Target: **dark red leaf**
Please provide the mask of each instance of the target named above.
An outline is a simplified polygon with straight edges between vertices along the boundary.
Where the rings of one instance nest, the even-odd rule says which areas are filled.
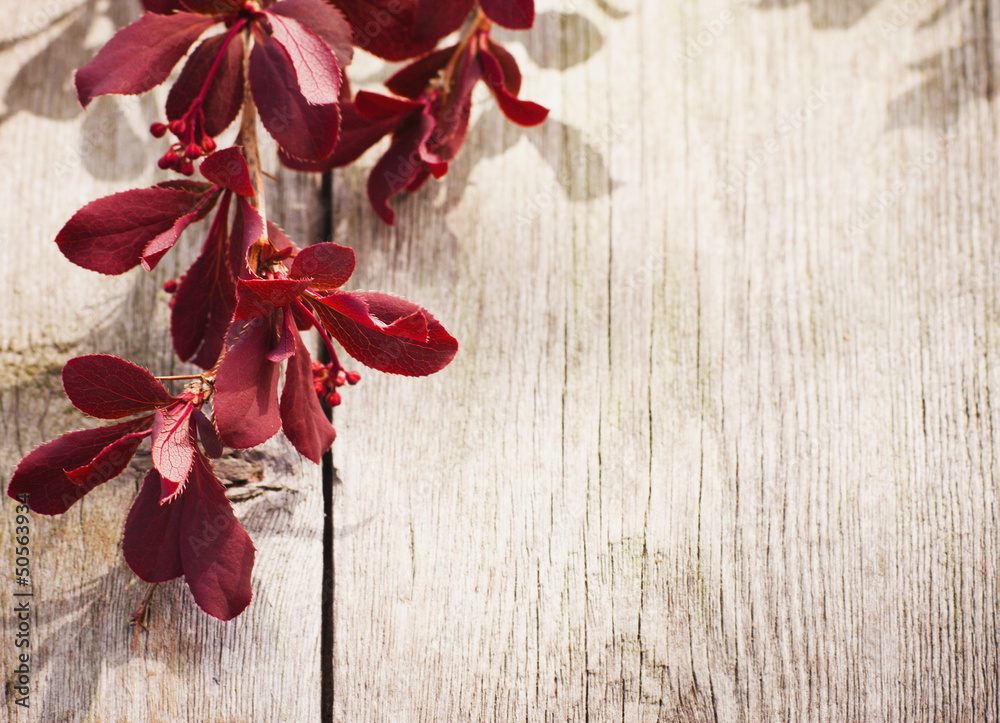
[[[184,275],[174,295],[171,313],[171,331],[175,351],[182,360],[190,360],[202,368],[209,369],[215,364],[222,350],[226,332],[236,306],[235,282],[229,264],[229,244],[227,219],[232,195],[227,192],[223,197],[201,254]]]
[[[183,506],[179,536],[179,549],[185,580],[197,604],[207,613],[222,620],[229,620],[240,614],[252,600],[251,576],[255,555],[255,548],[250,538],[234,514],[223,487],[204,458],[198,454],[183,493],[176,503]]]
[[[139,493],[133,502],[125,523],[122,542],[122,552],[128,566],[140,579],[152,583],[164,582],[181,576],[184,572],[180,552],[180,530],[184,507],[180,499],[167,504],[160,504],[162,479],[154,467],[146,475]]]
[[[142,5],[145,11],[148,12],[166,15],[176,12],[181,12],[185,10],[184,4],[177,0],[142,0]]]
[[[251,197],[255,195],[251,179],[250,171],[241,147],[234,146],[211,153],[202,163],[199,168],[201,174],[207,179],[219,187],[225,188],[245,197]]]
[[[309,103],[299,90],[294,68],[282,46],[266,36],[258,35],[251,56],[249,75],[254,99],[264,126],[287,154],[305,160],[318,161],[330,155],[336,145],[339,128],[339,109],[337,104],[317,105]]]
[[[440,39],[459,29],[472,11],[475,0],[419,0],[416,9],[414,19],[414,36],[420,41],[433,40],[433,46]]]
[[[14,498],[27,494],[29,509],[40,514],[53,515],[63,513],[92,489],[118,475],[127,465],[140,441],[133,438],[132,442],[124,447],[115,447],[113,457],[106,455],[101,458],[104,466],[81,478],[71,479],[65,474],[66,470],[78,470],[89,464],[120,439],[133,433],[148,430],[152,422],[151,415],[110,426],[69,432],[35,449],[18,464],[8,487],[8,495]]]
[[[152,430],[152,463],[162,477],[161,502],[169,501],[182,491],[184,482],[190,471],[196,451],[191,433],[191,407],[182,403],[155,412]]]
[[[65,391],[70,400],[78,409],[91,416],[102,419],[117,419],[171,404],[177,400],[148,371],[139,366],[115,356],[107,355],[88,355],[70,359],[65,365],[62,372],[62,380]]]
[[[435,79],[448,63],[457,46],[450,46],[420,58],[405,66],[392,75],[384,84],[388,89],[397,95],[414,100],[418,99],[427,89],[430,82]]]
[[[276,345],[277,340],[273,327],[273,319],[265,315],[253,320],[245,327],[233,346],[226,352],[217,374],[213,404],[217,428],[221,439],[226,446],[238,449],[253,447],[263,443],[278,431],[281,423],[278,406],[278,392],[279,366],[265,357]]]
[[[247,266],[247,254],[251,246],[262,238],[265,227],[264,222],[260,215],[246,199],[240,198],[237,204],[230,241],[230,268],[234,278],[249,278],[251,274]]]
[[[365,118],[375,120],[390,119],[401,119],[424,107],[424,103],[400,98],[396,98],[366,91],[359,91],[354,101],[357,112]]]
[[[302,26],[297,20],[277,14],[265,13],[269,19],[272,32],[271,38],[284,49],[293,68],[301,95],[312,105],[324,105],[338,102],[340,86],[340,69],[332,50],[314,33]],[[259,32],[256,37],[260,40],[267,37]]]
[[[322,456],[331,446],[336,436],[335,432],[320,404],[313,385],[313,374],[310,354],[299,338],[294,355],[289,359],[286,369],[285,382],[280,401],[280,413],[282,421],[282,427],[286,437],[301,454],[317,464],[321,463]]]
[[[536,103],[519,99],[507,89],[503,70],[499,61],[487,50],[482,50],[479,55],[483,70],[485,81],[496,98],[501,110],[508,119],[522,126],[533,126],[542,123],[548,115],[549,110]]]
[[[145,92],[164,81],[177,63],[205,30],[218,21],[217,18],[183,13],[164,15],[150,13],[122,29],[108,41],[91,61],[76,72],[75,80],[79,101],[85,107],[97,96],[108,94],[136,94]]]
[[[504,86],[511,95],[517,96],[520,90],[522,81],[522,76],[516,60],[503,46],[495,42],[487,36],[485,40],[485,51],[494,56],[501,67]]]
[[[241,36],[237,36],[222,50],[228,34],[220,34],[204,40],[188,58],[180,75],[172,87],[166,101],[166,113],[168,120],[178,120],[185,115],[201,92],[209,72],[221,52],[223,54],[204,98],[202,108],[205,134],[212,137],[219,135],[234,121],[243,104],[243,85],[242,62],[243,42]]]
[[[294,317],[289,308],[285,307],[277,312],[279,335],[278,342],[265,357],[272,362],[281,362],[291,357],[294,353],[299,335],[295,324]]]
[[[457,155],[463,144],[467,135],[472,103],[472,93],[476,84],[482,77],[482,71],[473,53],[467,52],[461,55],[455,66],[448,94],[442,97],[433,112],[436,123],[434,131],[426,143],[428,150],[434,154],[440,162],[449,162]],[[432,169],[436,177],[443,175],[443,170]]]
[[[214,426],[201,409],[195,409],[192,414],[196,430],[204,452],[209,457],[215,459],[221,457],[224,451],[222,443]]]
[[[168,251],[173,247],[182,232],[191,224],[204,216],[202,207],[210,202],[214,205],[215,197],[209,197],[191,212],[181,217],[166,231],[153,238],[143,250],[141,264],[146,271],[151,271]]]
[[[290,304],[301,295],[310,284],[310,279],[239,279],[237,287],[238,301],[235,316],[235,321],[243,321],[269,314],[274,311]]]
[[[237,13],[243,8],[244,3],[239,0],[182,0],[182,4],[191,12],[209,15],[224,15]]]
[[[311,278],[311,288],[323,290],[338,288],[348,281],[355,268],[355,255],[353,249],[329,241],[307,247],[299,252],[293,261],[288,275],[292,278]]]
[[[353,50],[350,27],[340,12],[321,0],[283,0],[268,9],[269,13],[294,18],[321,38],[333,52],[341,69],[349,65],[353,57]]]
[[[268,240],[278,251],[295,248],[285,233],[281,228],[269,221],[267,222]]]
[[[375,292],[336,292],[310,304],[329,333],[333,335],[355,359],[377,370],[410,376],[424,376],[439,371],[455,357],[458,343],[429,312],[410,302],[391,295]]]
[[[143,431],[127,434],[106,447],[92,460],[87,464],[77,468],[65,471],[66,477],[83,489],[92,489],[94,481],[103,481],[116,477],[126,468],[140,443],[150,433]]]
[[[491,20],[504,27],[516,30],[530,29],[534,22],[535,13],[534,0],[479,0],[482,10]]]
[[[424,169],[424,162],[421,157],[424,144],[434,131],[435,124],[433,118],[422,112],[394,134],[390,147],[373,168],[368,177],[367,188],[369,199],[376,213],[387,224],[394,224],[395,214],[388,204],[390,198],[405,189]]]
[[[72,262],[84,268],[106,274],[121,274],[139,264],[148,245],[160,236],[171,237],[175,226],[183,217],[204,212],[207,200],[206,192],[212,188],[205,183],[206,191],[200,192],[155,187],[122,192],[91,202],[78,211],[67,223],[56,237],[56,242],[63,254]]]

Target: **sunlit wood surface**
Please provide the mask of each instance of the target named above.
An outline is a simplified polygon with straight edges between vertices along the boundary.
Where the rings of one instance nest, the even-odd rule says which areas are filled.
[[[325,210],[332,209],[334,240],[356,248],[360,264],[351,285],[396,293],[428,307],[462,344],[454,363],[435,377],[413,380],[366,371],[335,414],[332,556],[323,561],[321,472],[278,439],[261,454],[227,460],[236,509],[258,546],[254,604],[235,623],[218,623],[197,610],[182,582],[163,586],[134,655],[128,617],[143,592],[115,546],[146,458],[60,519],[33,518],[34,626],[32,711],[17,720],[306,721],[320,719],[323,682],[335,721],[1000,721],[998,471],[1000,336],[996,43],[1000,6],[995,0],[550,0],[538,0],[539,22],[530,33],[498,32],[524,70],[523,95],[553,109],[545,126],[527,131],[505,123],[487,92],[478,93],[469,141],[446,178],[396,202],[398,226],[381,225],[363,195],[374,154],[333,178],[331,199],[310,179],[282,173],[267,208],[301,244],[317,240]],[[70,75],[135,7],[89,1],[67,16],[3,0],[0,220],[2,483],[20,456],[45,439],[86,423],[58,394],[60,364],[73,354],[110,351],[170,373],[166,295],[156,290],[195,257],[194,234],[153,273],[107,279],[69,265],[51,241],[65,220],[89,199],[153,182],[158,147],[144,131],[158,117],[154,98],[98,100],[84,116],[70,92]],[[320,676],[323,571],[332,586],[332,673]],[[0,667],[8,679],[14,660],[11,582],[4,582]],[[2,503],[0,562],[11,567],[13,504]],[[364,58],[353,71],[357,87],[374,87],[388,71]]]

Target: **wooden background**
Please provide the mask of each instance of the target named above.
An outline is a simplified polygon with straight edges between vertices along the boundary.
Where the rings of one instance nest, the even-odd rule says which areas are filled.
[[[466,148],[446,179],[399,203],[396,228],[381,226],[363,197],[369,157],[328,184],[282,173],[267,207],[301,243],[321,238],[325,215],[332,210],[333,237],[358,251],[355,286],[395,292],[430,308],[462,343],[455,363],[434,378],[413,380],[366,373],[337,411],[332,541],[324,561],[322,474],[282,442],[224,463],[236,509],[259,548],[252,606],[235,623],[218,623],[197,610],[182,582],[163,586],[134,657],[127,618],[143,591],[115,546],[145,460],[58,519],[33,518],[34,629],[32,711],[3,710],[11,721],[393,721],[1000,721],[998,472],[1000,361],[996,72],[998,0],[539,0],[538,26],[527,34],[500,33],[526,72],[522,95],[553,108],[547,124],[529,131],[506,124],[484,91]],[[86,201],[160,178],[149,170],[161,149],[144,135],[157,99],[100,99],[85,116],[71,95],[70,72],[137,9],[125,2],[2,3],[0,147],[0,329],[3,485],[17,460],[34,445],[86,422],[58,395],[60,364],[76,353],[112,351],[170,373],[164,281],[196,254],[194,234],[153,274],[106,279],[70,266],[51,241],[65,220]],[[9,680],[13,663],[12,582],[4,582],[0,668]],[[0,565],[12,568],[13,504],[3,502]],[[353,71],[361,86],[384,79],[387,70],[363,59]],[[322,641],[324,585],[332,640]]]

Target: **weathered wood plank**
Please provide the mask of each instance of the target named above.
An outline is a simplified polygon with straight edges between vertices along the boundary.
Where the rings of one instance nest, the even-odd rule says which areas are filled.
[[[280,441],[257,452],[222,460],[218,473],[232,484],[228,494],[258,549],[253,579],[254,601],[240,619],[224,624],[199,611],[181,580],[159,586],[153,601],[150,633],[142,633],[134,656],[129,616],[146,589],[125,566],[118,545],[125,516],[150,458],[141,454],[121,478],[91,493],[60,519],[32,517],[31,544],[33,590],[31,711],[17,711],[8,692],[0,719],[49,721],[192,720],[217,721],[302,721],[320,718],[320,651],[323,505],[319,470]],[[165,374],[180,373],[170,350],[168,300],[159,285],[182,272],[201,247],[194,233],[149,276],[137,271],[120,278],[99,277],[66,262],[52,241],[61,226],[82,204],[116,191],[149,185],[164,176],[151,173],[159,150],[147,135],[148,124],[159,117],[152,99],[99,98],[85,115],[76,103],[70,75],[112,31],[138,15],[137,3],[56,3],[39,5],[5,2],[0,72],[4,103],[0,125],[0,156],[7,171],[0,183],[5,208],[0,219],[4,313],[0,318],[2,437],[0,479],[5,489],[16,460],[39,443],[87,422],[60,397],[59,371],[64,360],[79,353],[113,352]],[[316,235],[317,181],[291,176],[272,189],[272,216],[295,236],[309,238]],[[4,568],[3,613],[0,618],[0,672],[10,682],[16,661],[12,591],[14,504],[3,496],[0,553]]]
[[[525,95],[553,107],[552,121],[537,131],[506,127],[487,99],[465,152],[448,178],[402,204],[398,228],[384,229],[360,202],[365,170],[337,175],[337,238],[359,249],[359,285],[393,290],[432,308],[463,344],[455,363],[433,379],[417,381],[366,375],[337,412],[335,519],[335,703],[337,720],[716,720],[997,720],[1000,716],[997,650],[997,412],[990,388],[997,384],[997,163],[993,44],[1000,9],[995,2],[789,2],[539,3],[543,29],[524,36]]]

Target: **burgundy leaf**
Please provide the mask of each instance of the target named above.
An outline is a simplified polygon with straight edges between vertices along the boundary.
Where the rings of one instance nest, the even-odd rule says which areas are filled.
[[[329,241],[307,247],[298,253],[294,259],[289,272],[290,278],[311,278],[310,287],[321,290],[338,288],[348,281],[355,268],[355,255],[353,249]]]
[[[297,299],[310,284],[310,279],[256,279],[239,279],[238,284],[238,300],[235,316],[235,321],[243,321],[256,318],[288,305]]]
[[[121,455],[114,458],[104,455],[101,460],[107,465],[84,478],[69,479],[64,470],[77,470],[89,464],[105,450],[127,435],[150,429],[152,415],[110,426],[69,432],[35,449],[18,464],[8,487],[8,495],[14,498],[27,494],[29,508],[38,514],[54,515],[63,513],[77,501],[94,488],[118,475],[127,464],[139,442],[113,450]]]
[[[370,367],[384,372],[413,376],[424,376],[439,371],[455,357],[458,343],[429,312],[410,302],[391,295],[375,292],[335,292],[311,304],[326,329],[340,342],[351,356]]]
[[[280,251],[294,248],[294,246],[285,233],[281,228],[268,221],[267,223],[268,239],[271,244]]]
[[[247,254],[251,246],[262,238],[265,227],[264,222],[260,215],[246,199],[242,198],[238,200],[230,241],[230,268],[234,278],[249,278],[251,274],[247,266]]]
[[[245,197],[251,197],[255,195],[251,179],[250,170],[240,146],[234,146],[212,153],[202,162],[199,169],[201,174],[207,179],[219,187],[225,188]]]
[[[293,68],[301,95],[311,104],[316,105],[332,104],[338,102],[340,86],[340,70],[333,52],[317,35],[303,27],[299,22],[292,18],[265,12],[270,22],[273,40],[284,49]],[[266,35],[258,32],[255,36],[258,42],[269,42]]]
[[[227,15],[237,13],[244,7],[244,3],[239,0],[181,0],[183,5],[191,12],[208,15]]]
[[[482,51],[491,54],[497,61],[501,67],[504,86],[511,95],[518,96],[521,87],[522,79],[520,70],[516,60],[503,46],[495,42],[487,36]]]
[[[235,281],[231,272],[228,256],[229,241],[227,223],[231,194],[227,192],[223,197],[201,254],[184,275],[173,297],[171,313],[171,331],[175,351],[182,360],[190,360],[202,368],[209,369],[215,364],[222,350],[226,332],[236,306]]]
[[[193,462],[195,450],[190,427],[192,406],[181,404],[177,404],[155,412],[152,430],[152,463],[162,477],[161,501],[169,501],[180,494]]]
[[[305,160],[317,161],[331,154],[336,144],[339,128],[339,109],[337,104],[313,105],[300,93],[294,67],[280,44],[266,37],[259,37],[251,53],[249,76],[254,99],[257,105],[262,123],[286,154]]]
[[[278,431],[281,423],[278,406],[278,393],[279,365],[267,360],[266,356],[276,343],[271,317],[259,317],[246,325],[236,342],[226,353],[217,374],[213,401],[216,423],[221,439],[226,446],[238,449],[253,447],[263,443]]]
[[[405,99],[392,97],[365,91],[359,91],[355,99],[355,105],[359,114],[368,119],[383,119],[390,118],[401,119],[424,107],[423,103]]]
[[[128,566],[140,579],[152,583],[164,582],[178,577],[184,573],[180,551],[180,534],[183,506],[181,499],[161,505],[161,478],[155,467],[146,475],[139,493],[133,502],[125,523],[122,542],[122,552]]]
[[[501,110],[508,119],[522,126],[533,126],[542,123],[548,115],[549,110],[536,103],[519,99],[507,89],[503,72],[500,62],[489,52],[482,50],[480,56],[485,81],[496,98]]]
[[[186,582],[197,604],[207,613],[222,620],[229,620],[240,614],[252,600],[251,577],[255,554],[255,548],[249,536],[235,516],[221,484],[204,458],[198,454],[186,485],[184,494],[174,504],[182,504],[181,523],[178,537],[180,557]]]
[[[504,27],[516,30],[525,30],[532,27],[535,15],[534,0],[479,0],[482,10],[491,20]]]
[[[430,82],[438,76],[450,60],[457,46],[450,46],[421,57],[394,73],[384,84],[388,89],[397,95],[415,100],[425,93]]]
[[[62,372],[62,380],[65,391],[70,400],[78,409],[91,416],[102,419],[118,419],[142,412],[148,412],[176,401],[158,380],[140,366],[111,355],[88,355],[70,359],[65,365]]]
[[[201,192],[153,187],[122,192],[91,202],[78,211],[58,233],[56,242],[63,254],[72,262],[84,268],[106,274],[121,274],[139,264],[147,245],[162,234],[171,235],[175,224],[184,217],[204,210],[206,191]],[[212,188],[205,184],[207,190]]]
[[[435,122],[427,113],[422,113],[395,133],[390,147],[371,170],[367,183],[367,190],[370,201],[376,213],[387,224],[394,224],[395,214],[388,204],[390,198],[405,189],[419,174],[423,169],[421,158],[421,148],[434,131]]]
[[[185,6],[178,0],[142,0],[142,6],[146,12],[168,15],[177,12],[181,12],[185,10]]]
[[[145,431],[140,431],[127,434],[106,447],[92,460],[87,464],[72,470],[66,470],[65,474],[70,480],[84,489],[92,489],[94,481],[103,481],[116,477],[126,468],[140,443],[149,433]]]
[[[296,19],[321,38],[335,55],[339,66],[343,68],[351,63],[353,56],[353,48],[351,40],[351,29],[341,13],[337,10],[321,0],[282,0],[269,9],[269,13]]]
[[[242,63],[243,41],[238,35],[223,49],[227,34],[220,34],[204,40],[188,58],[180,75],[172,87],[166,101],[166,113],[168,120],[178,120],[184,116],[201,93],[209,72],[222,52],[222,56],[202,102],[203,128],[207,136],[215,137],[224,131],[235,119],[243,105],[243,86]]]
[[[209,202],[214,205],[215,197],[209,197],[191,212],[177,219],[171,227],[151,240],[143,250],[141,264],[146,271],[151,271],[168,251],[173,247],[182,232],[192,223],[203,217],[202,206]]]
[[[282,421],[282,427],[286,437],[301,454],[317,464],[321,463],[322,456],[331,446],[336,436],[335,432],[320,404],[313,383],[313,374],[310,354],[299,338],[294,355],[288,360],[285,382],[280,401],[280,413]]]
[[[111,38],[91,61],[76,72],[75,80],[79,101],[85,108],[95,96],[109,94],[136,94],[145,92],[164,81],[178,62],[202,33],[219,19],[184,13],[165,15],[150,13],[122,29]]]
[[[440,99],[439,106],[434,109],[436,125],[433,133],[426,143],[428,149],[442,162],[451,161],[458,153],[466,139],[471,112],[473,88],[482,77],[481,68],[472,53],[467,52],[462,54],[456,64],[448,94]],[[437,178],[444,174],[432,168]]]
[[[267,360],[277,363],[290,358],[294,353],[299,335],[295,323],[294,317],[287,306],[278,312],[279,322],[278,326],[280,333],[278,342],[266,356]]]
[[[414,36],[421,41],[433,38],[435,46],[438,40],[459,29],[472,11],[474,4],[474,0],[419,0],[416,9],[414,19]]]
[[[201,409],[195,409],[192,414],[196,430],[204,452],[210,458],[216,459],[222,456],[224,450],[222,443],[214,426]]]

